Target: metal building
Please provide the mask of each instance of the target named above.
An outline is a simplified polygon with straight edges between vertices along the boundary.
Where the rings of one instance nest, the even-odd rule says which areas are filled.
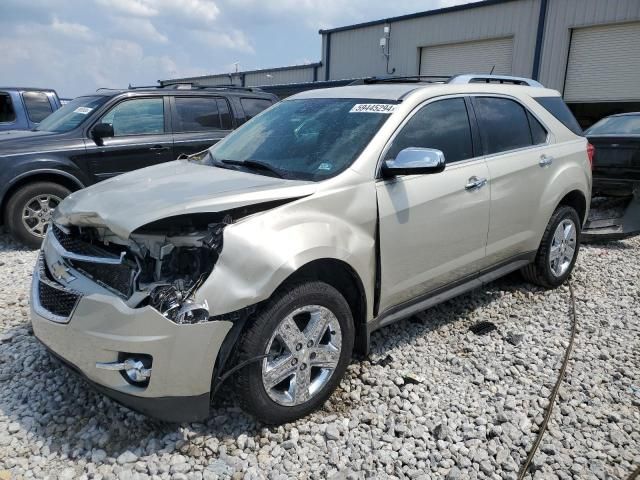
[[[458,6],[406,15],[320,31],[322,42],[321,62],[313,64],[177,80],[212,84],[231,83],[248,86],[260,86],[283,96],[308,88],[347,83],[350,79],[387,75],[451,75],[461,73],[495,73],[531,77],[551,88],[558,89],[585,126],[607,114],[633,110],[640,111],[640,0],[486,0]]]

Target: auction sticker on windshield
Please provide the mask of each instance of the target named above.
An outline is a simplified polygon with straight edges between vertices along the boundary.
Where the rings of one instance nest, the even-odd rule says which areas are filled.
[[[355,104],[352,108],[349,113],[372,113],[391,114],[395,109],[396,105],[392,104],[376,104],[373,103],[369,104]]]
[[[94,109],[87,107],[79,107],[74,110],[74,113],[77,113],[85,115],[91,112]]]

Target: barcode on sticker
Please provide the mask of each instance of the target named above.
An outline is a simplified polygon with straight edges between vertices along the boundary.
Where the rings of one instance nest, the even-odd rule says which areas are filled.
[[[396,105],[392,104],[355,104],[350,111],[350,113],[375,113],[390,114],[394,112]]]
[[[74,111],[74,113],[77,113],[85,115],[91,112],[92,110],[92,108],[86,107],[77,107]]]

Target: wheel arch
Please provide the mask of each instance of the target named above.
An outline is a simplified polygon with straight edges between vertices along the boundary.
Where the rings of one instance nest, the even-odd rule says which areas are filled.
[[[367,321],[367,297],[363,282],[354,268],[344,261],[332,258],[320,258],[309,262],[303,265],[284,280],[276,290],[277,291],[290,285],[312,280],[321,281],[330,285],[343,295],[350,308],[354,323],[355,335],[354,352],[360,355],[366,355],[368,350],[368,335],[366,327]]]
[[[574,189],[564,195],[560,200],[556,208],[563,205],[569,206],[575,209],[579,216],[582,226],[585,222],[588,209],[587,208],[587,200],[584,194],[581,190]]]
[[[43,169],[45,170],[30,171],[17,176],[8,186],[3,193],[0,202],[0,224],[5,222],[6,207],[9,200],[20,188],[28,184],[38,182],[49,182],[58,183],[73,192],[74,191],[84,188],[85,186],[77,177],[65,171],[53,169]]]

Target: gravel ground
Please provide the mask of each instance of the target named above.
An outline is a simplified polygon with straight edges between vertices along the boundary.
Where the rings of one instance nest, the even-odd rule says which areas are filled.
[[[293,424],[267,429],[241,413],[222,393],[208,423],[176,426],[152,421],[92,392],[86,385],[52,360],[32,335],[28,318],[28,290],[35,252],[22,250],[5,235],[0,235],[0,478],[148,478],[199,479],[230,478],[378,478],[515,479],[538,428],[566,346],[570,328],[568,287],[548,292],[524,284],[516,274],[430,310],[426,314],[391,326],[374,334],[372,354],[366,361],[353,362],[340,388],[322,410]],[[577,298],[578,334],[559,400],[528,478],[625,479],[640,462],[640,239],[583,248],[573,279]],[[470,332],[468,327],[482,320],[493,322],[497,329],[481,337]]]

